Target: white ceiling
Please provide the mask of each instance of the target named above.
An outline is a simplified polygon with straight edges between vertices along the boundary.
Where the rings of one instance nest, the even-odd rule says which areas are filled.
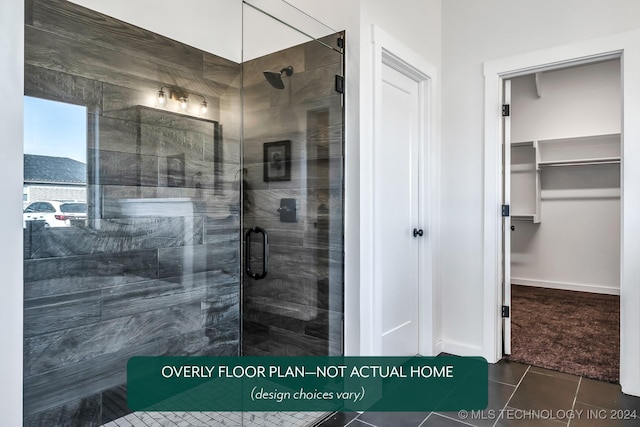
[[[68,0],[83,6],[200,49],[239,63],[251,59],[309,41],[309,37],[270,17],[249,6],[244,6],[244,35],[242,28],[243,7],[242,0]],[[278,0],[251,0],[247,2],[258,8],[297,28],[303,28],[305,33],[316,38],[335,32],[284,1]],[[242,54],[244,36],[244,56]]]

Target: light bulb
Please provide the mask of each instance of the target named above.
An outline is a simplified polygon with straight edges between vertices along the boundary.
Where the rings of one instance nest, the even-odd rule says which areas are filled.
[[[187,110],[188,106],[188,99],[184,97],[181,97],[179,100],[179,106],[180,110],[185,111]]]
[[[166,104],[167,100],[165,92],[163,90],[159,90],[157,96],[157,103],[161,106],[167,105]]]
[[[201,104],[200,105],[200,110],[201,114],[206,114],[208,110],[208,106],[207,102],[203,100]]]

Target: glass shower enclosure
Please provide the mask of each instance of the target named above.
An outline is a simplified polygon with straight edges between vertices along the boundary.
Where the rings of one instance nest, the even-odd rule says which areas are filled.
[[[285,9],[301,28],[283,24],[272,16],[283,11],[271,2],[257,5],[247,3],[244,10],[243,105],[243,154],[242,177],[244,256],[242,351],[246,355],[342,355],[343,199],[343,107],[341,91],[344,37],[295,10]],[[265,35],[279,41],[265,50],[261,41]],[[268,10],[258,9],[264,5],[271,6]]]
[[[130,357],[164,355],[342,355],[343,319],[344,34],[326,26],[283,1],[215,0],[193,3],[158,1],[152,10],[138,10],[125,0],[30,0],[25,2],[25,94],[26,98],[24,204],[24,424],[28,426],[97,425],[156,420],[161,425],[178,425],[188,418],[197,425],[308,425],[322,414],[231,413],[183,414],[131,414],[126,404],[126,362]]]

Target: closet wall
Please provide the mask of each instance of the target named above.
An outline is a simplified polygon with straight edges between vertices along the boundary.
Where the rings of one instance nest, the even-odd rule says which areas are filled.
[[[512,213],[518,210],[517,201],[538,196],[540,205],[537,223],[532,220],[514,220],[512,234],[512,283],[593,292],[619,294],[620,268],[620,164],[546,166],[524,166],[527,160],[522,158],[535,154],[533,146],[512,148]],[[568,159],[581,159],[619,155],[621,120],[621,96],[620,63],[616,60],[566,69],[519,77],[512,80],[512,144],[536,140],[538,160],[543,161],[553,155]],[[598,141],[586,137],[612,135]],[[523,178],[523,169],[530,169],[529,179]],[[537,195],[534,180],[537,174],[539,181]],[[578,138],[569,143],[565,138]]]

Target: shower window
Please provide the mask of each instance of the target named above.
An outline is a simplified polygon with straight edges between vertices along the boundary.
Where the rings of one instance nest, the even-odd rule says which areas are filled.
[[[30,97],[24,97],[24,189],[23,207],[25,211],[23,229],[32,221],[40,221],[43,226],[70,226],[74,224],[62,218],[64,213],[86,213],[86,159],[87,113],[86,107]],[[41,218],[35,213],[48,212],[58,214],[58,219],[51,215]],[[53,200],[61,200],[63,205],[48,202]],[[42,207],[38,202],[43,201]]]

